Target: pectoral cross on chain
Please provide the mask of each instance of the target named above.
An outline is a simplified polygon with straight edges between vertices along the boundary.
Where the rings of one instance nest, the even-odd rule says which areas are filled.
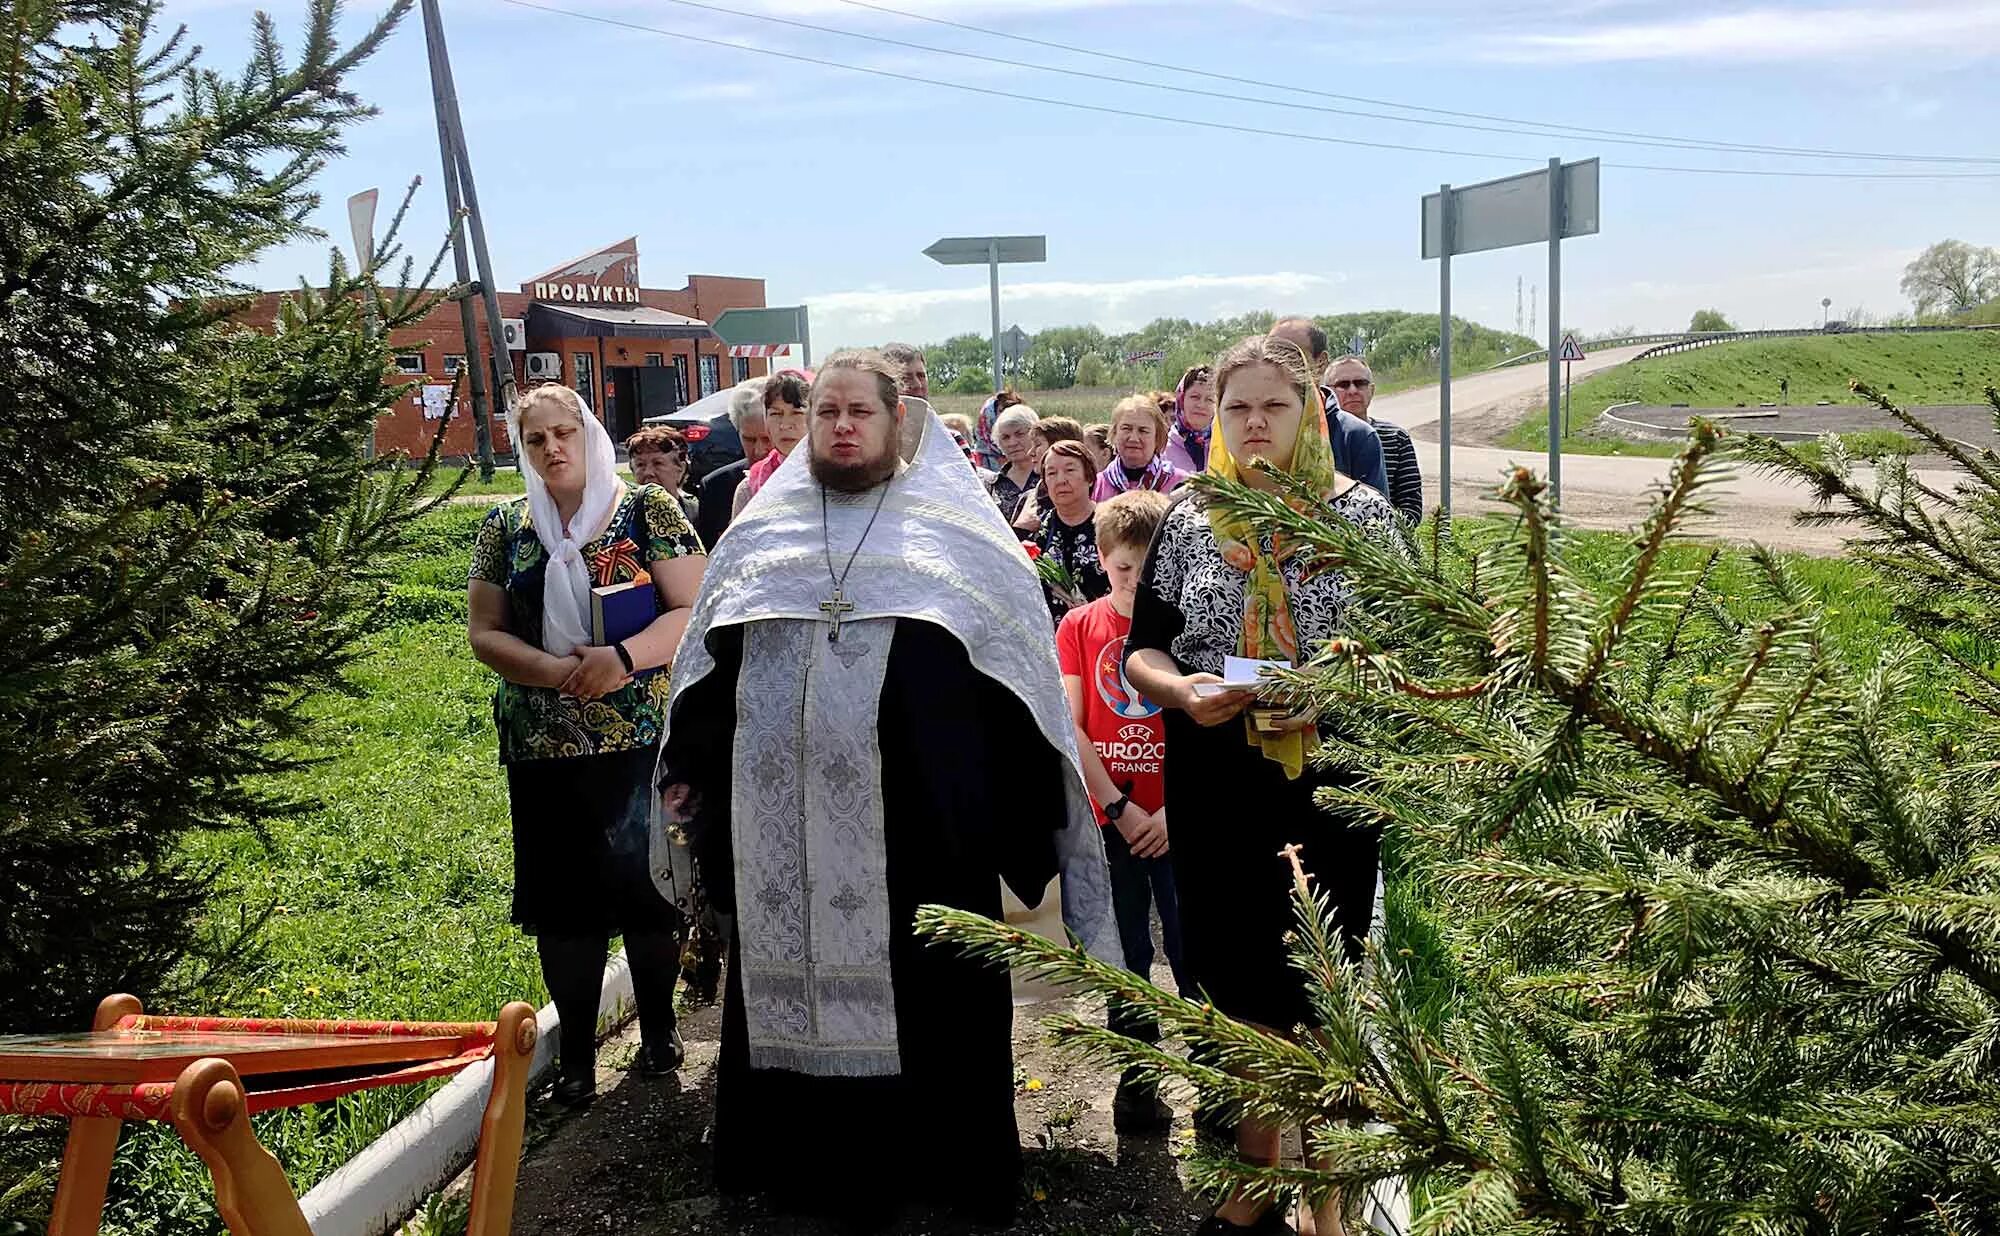
[[[854,604],[846,600],[840,588],[836,587],[830,599],[819,603],[818,609],[827,616],[831,624],[828,636],[829,642],[837,642],[843,614],[852,612],[855,608]]]

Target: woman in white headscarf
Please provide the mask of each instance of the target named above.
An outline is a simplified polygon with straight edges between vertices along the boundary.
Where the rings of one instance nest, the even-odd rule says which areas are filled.
[[[536,938],[545,981],[561,1020],[561,1103],[582,1104],[593,1098],[596,1017],[609,937],[622,933],[633,975],[643,1043],[634,1069],[650,1076],[673,1071],[683,1056],[673,1012],[673,987],[679,968],[682,915],[653,886],[648,864],[653,768],[670,690],[668,674],[706,565],[702,547],[674,496],[657,485],[627,486],[619,477],[610,437],[576,392],[557,384],[529,390],[508,418],[527,493],[488,512],[475,542],[469,581],[469,636],[476,657],[501,676],[494,704],[501,762],[507,771],[515,855],[513,920]],[[654,621],[620,643],[592,643],[591,588],[648,578],[659,603]]]

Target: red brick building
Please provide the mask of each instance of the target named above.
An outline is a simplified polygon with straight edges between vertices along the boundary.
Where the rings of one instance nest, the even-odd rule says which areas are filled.
[[[685,287],[672,289],[641,286],[636,236],[558,266],[498,296],[508,335],[506,352],[521,389],[553,379],[575,387],[599,413],[616,441],[635,430],[640,419],[767,371],[767,361],[733,356],[707,327],[723,310],[765,306],[763,279],[691,274]],[[475,451],[469,385],[461,382],[455,406],[445,409],[443,399],[467,353],[458,304],[446,302],[435,307],[420,323],[391,333],[400,379],[433,387],[429,407],[421,390],[401,400],[376,423],[377,452],[400,451],[419,456],[427,449],[438,418],[449,413],[445,453],[464,456]],[[264,293],[239,320],[257,329],[271,329],[282,293]],[[483,306],[479,307],[477,348],[484,357],[494,355]],[[496,452],[510,454],[504,423],[496,408],[493,429]]]

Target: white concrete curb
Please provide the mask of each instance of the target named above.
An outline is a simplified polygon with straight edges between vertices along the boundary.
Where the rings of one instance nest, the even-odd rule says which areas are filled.
[[[421,1106],[308,1192],[299,1203],[314,1236],[381,1236],[396,1229],[428,1196],[444,1186],[472,1160],[493,1073],[490,1060],[468,1067],[440,1088]],[[631,973],[622,949],[607,965],[598,1017],[599,1030],[622,1023],[634,1007]],[[537,1012],[538,1040],[529,1077],[531,1086],[544,1077],[554,1061],[559,1021],[552,1003]]]

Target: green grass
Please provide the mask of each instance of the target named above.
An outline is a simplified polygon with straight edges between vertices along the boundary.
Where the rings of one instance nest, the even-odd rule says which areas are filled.
[[[1608,369],[1574,384],[1564,450],[1576,453],[1662,456],[1677,453],[1680,444],[1631,441],[1591,429],[1599,413],[1613,404],[1634,401],[1651,406],[1732,407],[1779,401],[1779,381],[1789,379],[1788,405],[1812,405],[1823,399],[1852,406],[1864,403],[1848,384],[1861,379],[1902,404],[1980,404],[1986,385],[2000,386],[2000,331],[1920,335],[1845,335],[1721,344]],[[1504,447],[1547,449],[1546,411],[1530,414],[1501,440]]]
[[[455,493],[460,496],[489,495],[517,495],[525,492],[524,482],[519,471],[511,467],[499,467],[490,481],[481,479],[475,464]],[[443,493],[460,474],[461,468],[441,465],[426,484],[424,492],[430,494]]]
[[[1870,429],[1836,434],[1852,459],[1873,461],[1893,456],[1908,456],[1917,454],[1925,449],[1925,444],[1910,436],[1894,430],[1882,429]],[[1791,449],[1798,455],[1819,463],[1826,453],[1820,440],[1796,444]]]
[[[281,779],[283,792],[321,803],[265,829],[200,836],[189,845],[194,857],[220,865],[228,892],[209,911],[217,924],[268,911],[259,964],[212,989],[198,1006],[171,1011],[256,1016],[488,1020],[510,999],[545,1000],[532,943],[508,922],[513,860],[505,789],[490,712],[492,676],[471,658],[464,627],[464,578],[471,537],[484,512],[470,504],[432,514],[420,526],[418,552],[392,598],[392,624],[369,642],[369,655],[354,672],[356,696],[327,696],[315,705],[323,727],[311,748],[324,762]],[[205,1171],[164,1125],[136,1127],[121,1148],[104,1230],[115,1233],[221,1233]],[[428,1096],[434,1086],[385,1089],[313,1108],[256,1117],[256,1128],[301,1191],[337,1167]]]

